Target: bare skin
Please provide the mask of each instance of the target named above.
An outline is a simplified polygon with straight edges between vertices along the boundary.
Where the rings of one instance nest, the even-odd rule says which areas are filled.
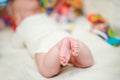
[[[93,58],[90,51],[87,47],[87,46],[83,44],[83,43],[78,40],[73,39],[68,37],[67,37],[63,39],[55,45],[55,46],[50,49],[48,53],[41,53],[43,52],[36,54],[35,55],[35,59],[40,73],[45,77],[51,77],[55,76],[60,73],[61,68],[61,64],[63,66],[65,66],[69,63],[73,64],[76,67],[81,68],[85,68],[93,65]],[[19,25],[23,19],[31,15],[38,14],[39,12],[40,14],[38,5],[37,1],[39,0],[15,0],[14,5],[14,12],[16,20],[17,25]],[[27,6],[23,6],[23,4],[24,4],[27,3]]]
[[[73,64],[76,67],[80,68],[84,68],[89,67],[93,65],[93,58],[89,50],[84,44],[77,40],[70,38],[66,37],[68,38],[65,38],[62,40],[52,48],[51,49],[48,53],[40,53],[35,55],[36,62],[39,70],[41,74],[45,77],[51,77],[55,76],[60,73],[61,65],[64,66],[65,66],[69,63]]]
[[[40,13],[40,8],[38,0],[15,0],[13,4],[13,12],[15,20],[17,25],[19,25],[24,18],[32,15],[38,13]]]

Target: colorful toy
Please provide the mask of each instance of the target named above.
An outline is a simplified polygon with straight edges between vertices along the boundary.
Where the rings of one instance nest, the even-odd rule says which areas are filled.
[[[0,24],[3,24],[4,22],[4,28],[6,24],[7,27],[8,26],[10,26],[14,32],[16,29],[16,25],[14,21],[14,18],[10,15],[6,14],[6,15],[0,17],[0,21],[1,19]],[[2,26],[3,28],[3,25]],[[0,27],[1,27],[1,26],[0,25]]]
[[[83,4],[81,0],[67,0],[67,3],[73,7],[74,9],[74,14],[77,16],[81,15],[82,13],[83,15],[83,9],[82,11],[83,7]]]
[[[42,10],[42,11],[48,13],[46,14],[51,14],[57,2],[57,0],[41,0],[40,3]]]
[[[0,31],[4,29],[5,27],[5,23],[3,19],[3,16],[5,12],[5,7],[7,4],[8,0],[0,0]]]
[[[57,15],[57,21],[61,23],[65,23],[74,21],[77,17],[81,14],[80,11],[82,8],[82,4],[81,0],[60,0],[62,1],[59,0],[59,4],[58,5],[60,6],[58,6],[56,11]]]
[[[65,4],[60,5],[62,6],[58,8],[58,13],[59,15],[57,20],[61,23],[66,23],[67,22],[67,18],[69,14],[70,10],[70,6],[64,3]]]
[[[104,18],[99,14],[89,14],[88,16],[88,20],[93,24],[95,24],[100,22],[101,23],[105,23],[106,22]]]
[[[92,31],[93,32],[109,43],[110,45],[115,46],[119,46],[120,44],[120,39],[116,38],[114,33],[112,29],[109,25],[107,25],[106,21],[101,15],[97,14],[92,14],[88,15],[88,20],[93,24]]]
[[[14,18],[12,12],[12,1],[11,0],[7,1],[9,0],[3,0],[1,1],[6,1],[6,5],[4,5],[4,6],[0,11],[0,18],[4,23],[5,25],[3,26],[10,26],[14,32],[16,28],[16,26],[14,20]]]
[[[41,9],[44,13],[45,12],[54,18],[56,18],[54,19],[61,23],[65,23],[74,21],[78,16],[80,16],[81,13],[82,15],[82,8],[83,4],[81,0],[40,0]]]

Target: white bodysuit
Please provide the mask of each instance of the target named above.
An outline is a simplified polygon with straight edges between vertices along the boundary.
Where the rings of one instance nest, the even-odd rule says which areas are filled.
[[[47,52],[55,45],[61,40],[65,37],[67,36],[71,36],[68,33],[63,30],[58,27],[60,27],[54,20],[50,19],[47,15],[43,14],[38,14],[31,16],[24,19],[18,27],[15,35],[13,36],[17,38],[16,40],[14,37],[14,43],[16,42],[17,45],[18,43],[20,47],[22,44],[22,47],[24,43],[30,53],[31,53],[33,57],[35,53],[39,53],[42,52],[46,53]]]

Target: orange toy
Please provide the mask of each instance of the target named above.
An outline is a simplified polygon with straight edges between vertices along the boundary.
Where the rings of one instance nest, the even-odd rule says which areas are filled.
[[[73,7],[77,9],[81,9],[83,5],[82,1],[80,0],[68,0],[69,4],[73,6]]]
[[[105,20],[101,15],[97,14],[89,14],[88,16],[88,20],[93,24],[100,23],[98,22],[102,23],[105,23],[106,21]]]

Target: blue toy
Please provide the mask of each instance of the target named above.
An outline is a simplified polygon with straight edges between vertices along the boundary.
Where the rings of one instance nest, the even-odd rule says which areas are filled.
[[[106,34],[108,38],[106,41],[111,45],[114,46],[119,46],[120,44],[120,39],[116,38],[112,29],[108,26],[107,27],[106,26],[107,30]]]
[[[107,41],[108,43],[114,46],[119,46],[120,44],[120,39],[116,38],[109,38]]]

